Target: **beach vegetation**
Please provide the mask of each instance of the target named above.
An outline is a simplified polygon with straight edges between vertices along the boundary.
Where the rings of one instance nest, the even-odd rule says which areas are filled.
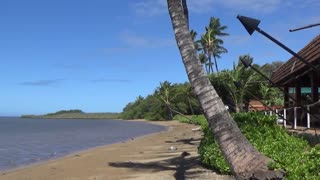
[[[201,110],[200,105],[192,90],[190,83],[171,83],[167,81],[163,81],[165,82],[160,82],[160,84],[151,95],[149,95],[146,97],[139,96],[135,101],[127,104],[121,113],[120,118],[125,119],[137,119],[160,120],[172,120],[176,114],[185,115],[191,115],[202,114]]]
[[[320,144],[313,146],[309,144],[307,140],[289,132],[285,129],[276,124],[276,116],[266,116],[260,113],[255,113],[251,112],[249,113],[234,113],[233,115],[234,119],[241,130],[241,131],[246,137],[259,151],[273,160],[273,162],[268,164],[268,169],[283,169],[286,173],[286,179],[316,179],[320,177]],[[202,163],[208,167],[214,169],[223,174],[231,174],[231,171],[215,139],[211,132],[211,130],[207,123],[203,123],[205,119],[204,115],[203,116],[192,117],[193,122],[191,123],[200,124],[204,133],[204,136],[198,149]],[[181,122],[189,122],[189,121],[180,116],[179,118]]]
[[[189,30],[189,18],[186,0],[167,0],[168,9],[175,37],[189,81],[200,103],[202,109],[210,127],[213,135],[233,175],[238,179],[263,179],[284,178],[284,173],[276,169],[269,169],[268,165],[274,161],[263,154],[249,142],[243,134],[226,108],[221,99],[208,79],[198,58],[192,37]],[[233,151],[230,151],[230,147],[232,147]]]

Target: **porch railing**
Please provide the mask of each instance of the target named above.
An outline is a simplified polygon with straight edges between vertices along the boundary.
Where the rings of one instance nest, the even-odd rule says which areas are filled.
[[[298,110],[303,110],[303,108],[301,107],[292,107],[288,108],[276,109],[273,111],[264,111],[264,114],[267,115],[274,115],[274,114],[278,117],[277,119],[277,123],[279,124],[283,124],[284,127],[286,127],[288,122],[288,116],[289,112],[293,110],[293,117],[292,127],[293,129],[297,129],[297,125],[298,119],[301,118],[301,121],[306,120],[307,127],[305,128],[310,129],[311,127],[312,116],[316,118],[314,119],[320,119],[320,100],[317,102],[312,104],[304,105],[304,107],[309,111],[305,112],[306,114],[306,119],[305,117],[305,113],[303,117],[301,115],[304,112],[298,113]],[[292,117],[290,118],[291,120],[292,118]],[[316,112],[314,113],[311,112]]]

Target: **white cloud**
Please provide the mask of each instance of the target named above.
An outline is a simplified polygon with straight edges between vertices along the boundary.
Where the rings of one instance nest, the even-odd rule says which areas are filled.
[[[238,9],[251,11],[264,13],[268,13],[272,12],[278,8],[281,2],[282,3],[284,2],[280,0],[216,0],[216,2],[222,5],[232,9]]]
[[[229,45],[236,46],[242,45],[248,42],[250,38],[250,36],[246,34],[244,35],[231,35],[224,38],[224,40],[225,44]]]
[[[137,3],[133,5],[134,12],[138,15],[145,16],[153,16],[166,13],[167,9],[166,8],[166,1],[164,0],[145,0],[143,1],[137,2]]]
[[[56,83],[61,83],[59,82],[66,80],[64,79],[51,79],[49,80],[43,80],[29,81],[21,82],[20,85],[27,86],[50,86],[58,84]]]
[[[291,6],[294,4],[290,1],[272,0],[188,0],[187,2],[189,11],[196,13],[206,13],[211,11],[219,5],[223,6],[230,9],[251,11],[263,13],[268,13],[272,12],[276,10],[281,6]],[[133,5],[134,12],[138,15],[145,16],[152,16],[159,15],[167,13],[167,4],[166,0],[142,0]],[[309,4],[313,4],[309,2],[299,3],[300,4],[304,4],[304,6],[311,5]],[[316,0],[308,0],[313,2]],[[314,3],[319,4],[318,1]]]
[[[168,13],[167,6],[167,1],[165,0],[143,0],[133,5],[134,12],[138,15],[145,16],[153,16]],[[190,0],[188,1],[187,2],[189,11],[197,13],[204,13],[208,12],[212,10],[214,6],[214,0]]]
[[[174,39],[168,38],[160,38],[148,37],[136,34],[133,32],[129,31],[125,31],[120,34],[121,41],[130,47],[137,47],[152,48],[156,48],[169,47],[174,46]]]

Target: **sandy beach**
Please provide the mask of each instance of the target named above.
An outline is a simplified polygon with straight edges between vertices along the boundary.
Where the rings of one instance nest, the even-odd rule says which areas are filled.
[[[167,126],[169,130],[137,138],[133,138],[126,142],[103,146],[88,150],[68,155],[64,157],[17,169],[0,173],[0,180],[100,180],[129,179],[152,180],[191,179],[212,179],[223,180],[232,179],[231,177],[219,175],[213,171],[204,168],[199,165],[199,158],[197,154],[197,147],[200,141],[202,132],[191,130],[198,127],[194,125],[180,123],[176,121],[164,122],[149,122],[160,125]]]

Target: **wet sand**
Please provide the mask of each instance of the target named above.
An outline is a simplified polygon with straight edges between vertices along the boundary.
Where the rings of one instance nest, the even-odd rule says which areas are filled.
[[[0,180],[106,180],[129,179],[152,180],[191,179],[214,179],[218,180],[231,179],[231,177],[219,175],[213,171],[203,168],[200,164],[197,152],[197,147],[201,139],[202,132],[191,130],[198,127],[194,125],[180,123],[176,121],[167,121],[163,122],[149,122],[160,125],[167,126],[169,130],[137,138],[133,138],[126,142],[103,146],[80,152],[68,155],[64,157],[17,169],[0,173]]]

